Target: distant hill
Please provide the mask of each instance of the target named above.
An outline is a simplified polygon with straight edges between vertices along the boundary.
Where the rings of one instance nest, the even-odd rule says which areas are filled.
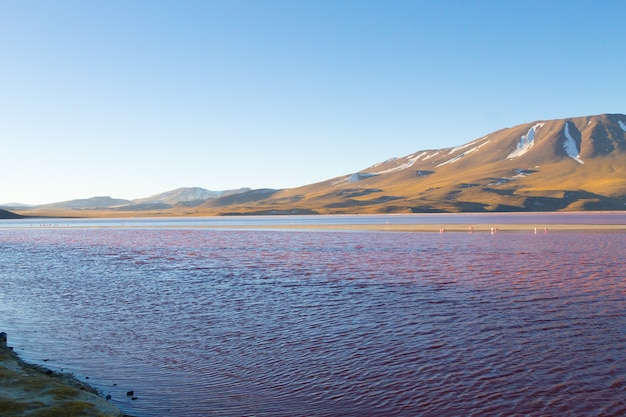
[[[191,187],[187,188],[180,188],[151,196],[151,197],[142,198],[133,200],[134,205],[158,204],[164,206],[168,206],[172,207],[179,205],[191,207],[203,204],[207,201],[234,194],[244,193],[251,190],[248,188],[244,188],[233,190],[217,191],[213,191],[198,187]]]
[[[42,205],[34,207],[34,209],[41,210],[59,210],[63,209],[68,210],[82,210],[89,209],[93,210],[98,209],[111,209],[132,204],[132,201],[121,199],[115,199],[108,196],[99,196],[86,199],[79,199]]]
[[[109,196],[101,196],[84,199],[78,199],[35,206],[28,206],[15,203],[10,206],[19,211],[26,212],[30,215],[79,216],[90,216],[103,214],[110,215],[118,215],[125,212],[130,216],[142,213],[149,215],[157,215],[165,212],[172,215],[176,215],[175,211],[200,206],[210,201],[228,198],[232,195],[244,195],[252,190],[246,188],[218,191],[213,191],[198,187],[188,187],[172,190],[147,197],[130,200],[113,198]]]
[[[23,218],[23,216],[17,214],[3,209],[0,209],[0,219],[16,219]]]
[[[24,204],[16,203],[6,203],[4,204],[0,204],[0,208],[11,211],[15,210],[19,210],[26,209],[33,207],[33,205]]]
[[[44,213],[48,210],[83,210],[82,215],[180,215],[281,214],[382,213],[548,211],[626,210],[626,116],[618,114],[536,121],[500,130],[458,146],[440,149],[420,150],[403,157],[389,159],[358,172],[295,188],[281,190],[263,189],[257,190],[243,189],[215,192],[196,187],[179,189],[132,201],[100,197],[31,208],[35,212]]]

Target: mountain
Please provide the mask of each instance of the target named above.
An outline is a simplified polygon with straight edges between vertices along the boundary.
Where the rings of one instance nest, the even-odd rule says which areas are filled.
[[[117,199],[107,196],[101,196],[84,199],[78,199],[42,205],[36,206],[28,206],[16,204],[12,205],[12,209],[27,211],[37,213],[51,211],[57,216],[65,210],[84,210],[101,212],[106,210],[138,212],[160,210],[169,210],[182,207],[194,207],[211,200],[234,194],[244,193],[251,190],[247,188],[219,191],[213,191],[198,187],[190,187],[186,188],[180,188],[151,196],[133,200]],[[89,213],[80,213],[79,215],[89,215]]]
[[[626,116],[621,114],[602,115],[537,121],[499,130],[456,147],[418,151],[403,157],[389,159],[358,172],[301,187],[281,190],[265,189],[256,190],[242,189],[216,192],[196,187],[178,189],[133,201],[99,197],[36,207],[23,212],[42,214],[52,211],[57,215],[79,209],[81,215],[211,215],[373,213],[444,212],[547,211],[626,210]]]
[[[152,204],[172,207],[178,204],[188,207],[199,205],[207,201],[234,194],[244,193],[251,190],[248,188],[244,188],[232,190],[218,191],[213,191],[198,187],[190,187],[186,188],[180,188],[148,197],[133,200],[133,204],[138,205],[148,205]]]
[[[0,208],[7,210],[16,210],[27,209],[31,207],[33,207],[33,205],[24,204],[18,203],[7,203],[5,204],[0,204]]]
[[[276,192],[266,198],[243,204],[235,204],[218,211],[206,204],[202,206],[212,214],[310,212],[321,213],[465,212],[502,211],[543,211],[626,210],[626,116],[619,114],[603,115],[533,122],[497,131],[456,147],[418,151],[406,156],[385,161],[358,172],[310,185]]]
[[[68,210],[103,209],[110,209],[127,205],[132,204],[132,201],[121,199],[115,199],[108,196],[99,196],[86,199],[78,199],[36,206],[35,209],[44,209],[57,210],[64,209]]]

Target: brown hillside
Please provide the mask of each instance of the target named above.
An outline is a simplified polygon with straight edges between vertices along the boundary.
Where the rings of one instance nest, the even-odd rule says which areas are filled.
[[[533,122],[497,131],[457,147],[424,150],[377,164],[359,172],[296,188],[281,190],[247,190],[192,205],[183,205],[161,210],[140,210],[123,207],[97,211],[98,215],[236,215],[247,214],[352,213],[522,211],[626,210],[626,116],[619,114],[600,115]],[[89,216],[90,210],[81,210],[78,215]]]
[[[626,115],[601,115],[560,120],[540,121],[501,130],[454,148],[419,151],[407,156],[383,162],[359,172],[319,183],[277,192],[266,199],[229,207],[230,212],[244,213],[295,210],[306,210],[321,213],[359,213],[441,211],[578,210],[582,209],[613,210],[626,208],[626,131],[619,122],[626,123]],[[527,148],[519,147],[526,140]]]

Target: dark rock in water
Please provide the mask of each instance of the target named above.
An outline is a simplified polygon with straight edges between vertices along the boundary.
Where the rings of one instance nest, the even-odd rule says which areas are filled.
[[[8,335],[4,332],[0,332],[0,347],[5,348],[11,351],[13,351],[13,347],[7,346]]]
[[[132,396],[134,395],[134,391],[130,390],[132,391],[129,391],[125,394],[128,396]]]
[[[105,397],[106,400],[110,400],[112,397],[110,394]]]

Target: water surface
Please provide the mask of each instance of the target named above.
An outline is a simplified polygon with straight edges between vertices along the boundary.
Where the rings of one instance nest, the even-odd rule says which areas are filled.
[[[324,232],[143,227],[52,228],[26,227],[0,229],[0,327],[23,358],[85,377],[127,413],[139,416],[239,416],[297,416],[378,415],[382,416],[589,415],[617,416],[626,414],[626,271],[623,262],[626,232],[571,232],[444,233]],[[134,389],[137,401],[124,395]]]

